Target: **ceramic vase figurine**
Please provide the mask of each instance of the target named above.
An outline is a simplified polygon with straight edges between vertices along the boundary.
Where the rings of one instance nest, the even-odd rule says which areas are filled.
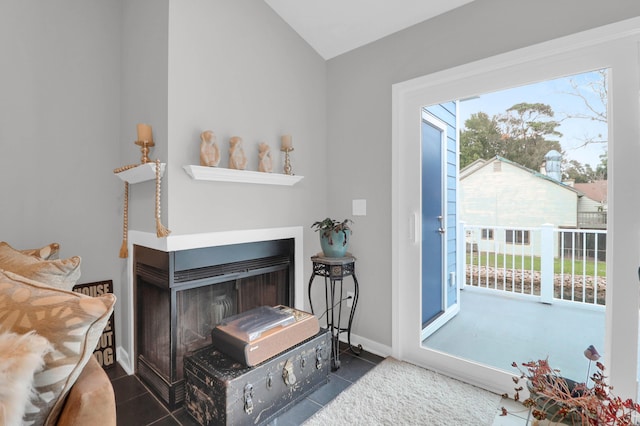
[[[267,143],[261,142],[258,147],[259,151],[259,164],[258,169],[260,172],[264,172],[271,173],[272,171],[272,160],[271,156],[270,147]]]
[[[247,163],[247,159],[244,152],[242,145],[242,138],[235,136],[230,138],[229,142],[230,146],[229,151],[229,169],[245,170]]]
[[[200,146],[200,165],[203,166],[215,167],[219,165],[220,159],[220,152],[215,134],[210,129],[201,133],[200,137],[201,141]]]

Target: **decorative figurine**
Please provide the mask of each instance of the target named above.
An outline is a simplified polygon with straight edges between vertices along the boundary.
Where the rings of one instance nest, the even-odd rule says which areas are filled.
[[[220,159],[220,152],[215,134],[210,129],[201,133],[200,137],[201,141],[200,148],[200,166],[206,166],[215,167],[219,165]]]
[[[230,138],[229,142],[230,146],[229,151],[229,169],[244,170],[247,164],[247,159],[244,152],[242,145],[242,138],[235,136]]]
[[[270,147],[267,143],[261,142],[258,147],[259,151],[259,162],[258,171],[263,172],[272,173],[272,160],[271,156]]]

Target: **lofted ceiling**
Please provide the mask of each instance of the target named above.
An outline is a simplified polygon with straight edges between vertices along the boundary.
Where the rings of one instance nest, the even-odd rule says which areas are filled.
[[[265,2],[325,59],[329,59],[356,48],[471,2],[472,0],[311,0],[265,0]]]

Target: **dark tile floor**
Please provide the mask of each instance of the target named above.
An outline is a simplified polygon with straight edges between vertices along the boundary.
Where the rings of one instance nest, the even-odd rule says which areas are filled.
[[[118,364],[107,371],[115,390],[117,413],[117,426],[174,426],[178,425],[191,426],[198,425],[183,408],[170,412],[149,390],[135,375],[128,375]],[[340,356],[341,366],[337,371],[330,373],[329,382],[321,387],[272,421],[269,425],[288,426],[298,426],[384,359],[364,350],[360,356],[353,355],[343,344]]]

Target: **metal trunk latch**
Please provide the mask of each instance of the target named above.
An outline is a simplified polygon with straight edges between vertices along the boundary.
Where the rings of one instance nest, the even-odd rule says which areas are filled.
[[[286,362],[283,369],[283,379],[286,385],[291,386],[296,383],[296,377],[294,373],[294,368],[293,363],[290,359],[286,361]]]
[[[316,349],[316,367],[317,369],[321,369],[322,367],[322,346],[317,346]]]
[[[271,389],[273,385],[273,377],[272,373],[268,373],[267,378],[266,384],[268,389]]]
[[[247,384],[244,388],[244,410],[247,414],[251,414],[253,410],[253,400],[252,402],[253,394],[253,387],[251,384]]]

